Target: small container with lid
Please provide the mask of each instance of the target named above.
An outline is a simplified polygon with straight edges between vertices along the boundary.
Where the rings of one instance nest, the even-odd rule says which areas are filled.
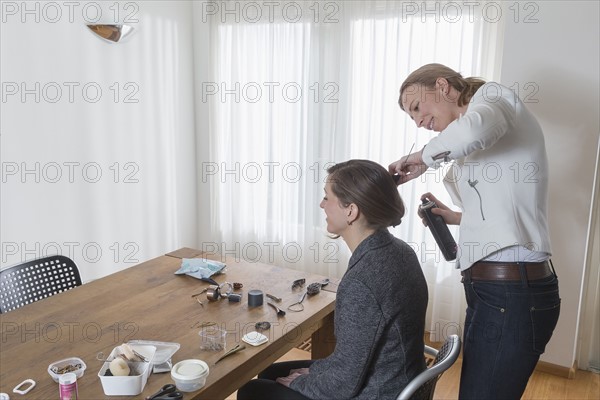
[[[200,342],[200,349],[208,351],[220,351],[226,349],[226,341],[227,331],[219,328],[215,326],[209,326],[201,329],[198,333],[201,339]]]
[[[248,307],[253,307],[262,306],[264,299],[262,290],[258,290],[254,289],[256,290],[250,290],[248,293]]]
[[[59,387],[59,394],[61,400],[77,400],[78,396],[77,383],[77,377],[75,373],[69,372],[60,375],[58,379]]]
[[[171,375],[176,385],[177,389],[183,392],[192,392],[200,389],[205,385],[209,370],[207,363],[201,360],[193,359],[190,359],[181,361],[174,365],[171,371]]]

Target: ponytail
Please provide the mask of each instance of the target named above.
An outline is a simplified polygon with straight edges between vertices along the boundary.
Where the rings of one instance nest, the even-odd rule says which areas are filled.
[[[438,78],[443,78],[447,80],[450,86],[456,89],[460,94],[457,103],[461,107],[467,104],[471,99],[475,93],[485,82],[483,79],[474,77],[463,78],[461,74],[441,64],[433,64],[425,65],[411,73],[402,84],[400,90],[400,96],[398,102],[402,110],[405,111],[402,105],[402,95],[406,88],[413,85],[422,85],[429,89],[434,89]]]

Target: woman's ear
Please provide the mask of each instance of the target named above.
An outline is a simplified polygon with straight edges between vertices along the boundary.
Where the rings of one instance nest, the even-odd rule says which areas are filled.
[[[436,89],[438,89],[442,91],[442,93],[447,95],[449,93],[449,89],[450,87],[449,82],[444,78],[440,77],[436,79]]]
[[[360,215],[360,211],[358,207],[355,203],[351,203],[347,208],[348,217],[347,220],[348,224],[350,225],[358,219]]]

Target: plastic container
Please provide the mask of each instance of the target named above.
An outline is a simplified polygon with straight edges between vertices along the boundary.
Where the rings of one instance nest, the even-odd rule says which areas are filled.
[[[75,366],[80,365],[78,369],[68,372],[71,372],[75,374],[77,379],[81,378],[84,374],[85,369],[87,368],[85,362],[79,358],[75,357],[64,359],[53,363],[48,366],[48,372],[54,381],[58,383],[61,375],[54,372],[51,370],[55,367],[59,369],[69,365]]]
[[[203,328],[199,331],[200,341],[200,349],[210,351],[221,351],[226,349],[226,339],[227,331],[221,329],[214,326],[211,326]]]
[[[98,373],[105,395],[109,396],[114,395],[119,396],[132,396],[140,394],[143,390],[146,384],[148,378],[152,371],[152,363],[156,350],[156,346],[144,345],[131,345],[132,349],[144,356],[150,362],[128,362],[131,371],[129,376],[105,376],[107,370],[109,369],[110,361],[104,362],[102,367]],[[115,347],[107,360],[113,360],[120,352],[118,347]]]
[[[60,400],[78,400],[77,378],[75,374],[71,372],[67,373],[59,375],[59,392]]]
[[[192,392],[200,389],[205,385],[209,372],[209,367],[205,361],[194,359],[189,359],[181,361],[174,365],[171,371],[171,375],[178,390],[184,392]]]
[[[153,366],[152,373],[163,373],[171,371],[172,365],[171,357],[180,349],[180,343],[142,340],[132,340],[127,343],[133,345],[148,345],[156,347],[156,351],[152,362]]]

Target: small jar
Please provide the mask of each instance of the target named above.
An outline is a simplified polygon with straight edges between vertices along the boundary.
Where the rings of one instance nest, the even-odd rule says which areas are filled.
[[[76,373],[71,373],[66,373],[59,376],[59,392],[61,400],[78,400],[77,380]]]
[[[262,306],[263,304],[263,292],[260,290],[255,290],[257,289],[253,290],[248,291],[248,305],[249,307],[253,307]]]
[[[205,385],[206,379],[209,373],[209,367],[204,361],[195,359],[189,359],[178,362],[171,370],[171,375],[175,383],[178,390],[184,392],[192,392],[200,389]]]

